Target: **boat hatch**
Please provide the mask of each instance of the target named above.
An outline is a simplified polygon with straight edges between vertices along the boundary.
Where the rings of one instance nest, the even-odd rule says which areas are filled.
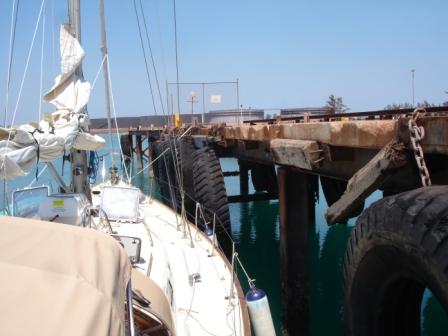
[[[42,186],[40,187],[36,187],[17,190],[13,192],[13,215],[18,217],[29,218],[34,218],[38,216],[39,207],[43,200],[48,197],[49,193],[49,188],[46,186]]]
[[[43,187],[37,187],[18,190],[13,193],[13,213],[16,217],[40,219],[55,222],[80,226],[83,225],[83,216],[85,211],[91,204],[85,195],[80,193],[56,194],[49,195],[49,188],[45,186]]]
[[[69,194],[58,194],[50,195],[43,199],[39,207],[38,215],[40,219],[61,223],[82,226],[84,225],[83,220],[83,216],[85,211],[91,204],[85,195],[80,193],[73,193]]]
[[[106,213],[109,220],[124,221],[136,222],[138,218],[140,191],[139,189],[130,187],[108,186],[104,186],[102,192],[101,205],[101,209]]]
[[[131,263],[138,263],[142,262],[140,255],[141,247],[141,239],[137,237],[124,236],[118,235],[110,235],[113,237],[117,240],[124,249],[126,252],[128,256]]]

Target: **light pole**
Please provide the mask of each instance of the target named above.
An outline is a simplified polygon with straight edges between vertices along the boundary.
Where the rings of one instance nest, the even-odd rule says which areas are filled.
[[[189,94],[190,100],[186,101],[189,102],[191,102],[191,121],[193,126],[194,120],[193,121],[194,108],[194,103],[196,103],[199,101],[195,100],[195,99],[197,95],[198,94],[194,91],[190,91]]]
[[[412,79],[412,105],[414,108],[415,104],[415,92],[414,81],[415,73],[415,69],[411,69]]]

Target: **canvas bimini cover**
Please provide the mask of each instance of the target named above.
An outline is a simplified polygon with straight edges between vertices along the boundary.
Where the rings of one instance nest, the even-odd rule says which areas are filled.
[[[47,115],[38,125],[28,124],[8,129],[0,128],[0,179],[9,179],[28,174],[37,161],[50,162],[72,148],[80,150],[97,150],[103,147],[105,140],[99,136],[87,133],[89,120],[88,116],[84,111],[90,95],[91,85],[84,81],[76,74],[76,70],[80,65],[84,57],[84,51],[76,38],[72,36],[67,25],[62,25],[60,33],[61,74],[56,77],[55,83],[51,90],[44,95],[44,99],[56,106],[57,111]]]
[[[0,335],[124,335],[124,307],[126,287],[131,275],[131,266],[125,253],[115,239],[103,233],[89,229],[67,225],[14,217],[0,217],[0,227],[2,231],[0,238]]]

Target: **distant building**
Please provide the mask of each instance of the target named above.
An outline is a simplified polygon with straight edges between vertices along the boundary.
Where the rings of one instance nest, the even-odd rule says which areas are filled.
[[[309,113],[311,115],[325,115],[329,113],[328,109],[325,107],[305,107],[303,108],[295,108],[281,109],[280,111],[280,115],[283,116],[301,116],[305,114],[305,113]]]
[[[228,124],[237,123],[249,120],[255,120],[264,118],[264,110],[260,109],[240,109],[242,110],[234,109],[230,109],[226,110],[215,110],[210,111],[204,115],[204,123],[209,124],[215,124],[224,123]]]
[[[150,115],[152,116],[128,117],[118,117],[117,119],[118,128],[124,129],[131,128],[129,127],[135,128],[139,126],[148,127],[152,125],[156,127],[162,127],[168,125],[169,119],[173,122],[173,117],[171,116],[169,117],[165,115]],[[91,122],[90,129],[107,129],[107,118],[93,118],[89,121]],[[202,116],[201,114],[181,114],[181,124],[191,124],[193,118],[200,123]],[[116,128],[115,120],[113,118],[111,122],[113,128]]]

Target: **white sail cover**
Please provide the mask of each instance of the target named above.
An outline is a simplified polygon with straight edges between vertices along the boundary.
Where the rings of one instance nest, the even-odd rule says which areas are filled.
[[[73,148],[80,150],[97,150],[103,147],[105,142],[103,138],[85,132],[89,122],[88,115],[83,112],[89,99],[91,87],[90,83],[83,81],[76,73],[76,69],[80,66],[85,54],[77,39],[70,32],[68,26],[62,24],[60,34],[61,74],[56,77],[55,83],[51,90],[44,95],[44,99],[56,106],[57,111],[47,116],[37,125],[30,124],[8,129],[0,129],[0,179],[10,179],[28,174],[37,161],[49,162],[64,154],[64,150],[68,151]]]

